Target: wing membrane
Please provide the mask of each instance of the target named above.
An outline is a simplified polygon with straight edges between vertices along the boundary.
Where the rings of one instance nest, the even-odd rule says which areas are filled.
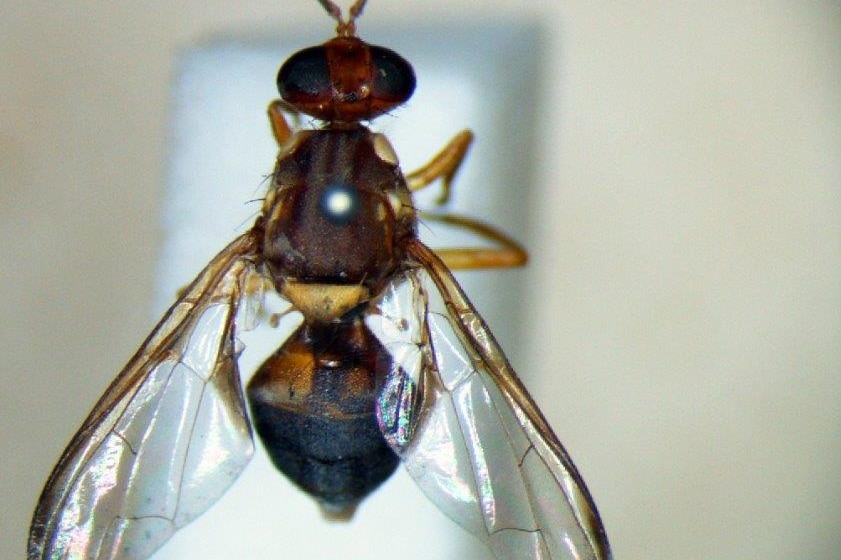
[[[250,231],[237,239],[212,260],[168,312],[105,393],[68,446],[51,475],[38,504],[31,527],[28,551],[29,560],[120,560],[147,558],[179,529],[216,501],[245,467],[254,448],[239,381],[236,359],[235,322],[245,326],[246,317],[236,315],[250,311],[259,294],[249,294],[255,270],[250,258],[257,243]]]
[[[481,317],[477,314],[444,264],[420,242],[411,242],[408,252],[422,267],[408,272],[389,287],[369,323],[391,352],[403,378],[386,384],[418,393],[416,397],[383,401],[380,417],[402,419],[400,431],[381,426],[382,431],[422,490],[442,511],[486,543],[500,560],[608,559],[612,556],[597,510],[574,464],[511,368]]]

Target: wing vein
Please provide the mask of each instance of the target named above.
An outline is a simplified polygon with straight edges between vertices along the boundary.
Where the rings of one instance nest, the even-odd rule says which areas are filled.
[[[260,234],[256,228],[235,239],[207,265],[168,311],[106,390],[71,441],[48,480],[33,517],[28,548],[28,560],[116,560],[148,555],[168,538],[176,528],[193,519],[221,495],[250,458],[252,447],[250,426],[241,405],[242,397],[236,373],[235,357],[230,351],[235,329],[234,318],[246,290],[244,283],[255,270],[254,262]],[[213,416],[206,425],[201,425],[203,411]],[[221,455],[211,445],[229,445]],[[218,391],[209,391],[208,383],[218,384]],[[201,475],[190,481],[190,469]]]
[[[601,559],[611,558],[610,548],[595,505],[584,482],[564,448],[509,363],[481,316],[477,313],[452,275],[437,255],[416,238],[407,242],[406,250],[421,272],[411,271],[406,273],[422,284],[421,274],[426,273],[438,292],[451,328],[472,368],[464,377],[478,376],[487,391],[494,386],[502,396],[502,400],[490,399],[495,413],[486,412],[488,422],[501,424],[506,432],[505,445],[511,453],[512,466],[516,464],[517,476],[522,485],[540,544],[536,542],[529,558],[542,558],[548,553],[553,558],[579,558],[583,551],[586,558]],[[456,386],[447,388],[459,392],[467,381],[458,372],[449,374]],[[457,413],[459,428],[468,441],[476,437]],[[511,542],[500,543],[494,551],[506,559],[508,547],[522,545]],[[471,472],[478,482],[484,474],[480,465],[471,465]],[[517,442],[511,432],[514,425],[526,440]],[[439,310],[425,308],[426,323],[432,320],[429,316]],[[500,433],[489,430],[486,437],[501,437]],[[516,510],[524,513],[528,508],[507,504]],[[565,529],[559,533],[554,522],[562,522]],[[499,409],[505,405],[514,416],[507,415]],[[518,483],[502,479],[505,485]],[[563,502],[565,512],[557,511]],[[529,458],[531,452],[535,453],[534,460]]]

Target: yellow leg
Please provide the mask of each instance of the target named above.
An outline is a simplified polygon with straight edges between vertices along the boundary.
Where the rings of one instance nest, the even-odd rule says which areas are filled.
[[[283,113],[284,111],[288,111],[288,108],[282,100],[278,99],[271,102],[267,110],[273,134],[279,146],[283,146],[293,133],[292,129],[289,125]]]
[[[489,225],[464,216],[448,214],[437,214],[421,212],[419,217],[421,221],[434,221],[446,224],[454,227],[468,230],[498,245],[497,247],[488,248],[474,247],[435,249],[434,251],[451,270],[462,270],[492,268],[506,268],[522,266],[528,261],[528,254],[520,244],[504,233]]]
[[[445,203],[449,200],[451,188],[451,182],[459,169],[472,142],[474,136],[470,130],[465,129],[460,132],[435,156],[425,165],[419,169],[405,176],[410,191],[420,190],[440,178],[442,183],[442,192],[435,203],[440,205]]]

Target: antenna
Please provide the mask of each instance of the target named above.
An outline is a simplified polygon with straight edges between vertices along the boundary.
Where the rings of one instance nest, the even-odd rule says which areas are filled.
[[[361,14],[367,0],[357,0],[348,10],[349,17],[347,21],[343,20],[340,8],[331,0],[318,0],[319,2],[329,15],[338,22],[337,30],[337,34],[341,36],[355,36],[355,21]]]

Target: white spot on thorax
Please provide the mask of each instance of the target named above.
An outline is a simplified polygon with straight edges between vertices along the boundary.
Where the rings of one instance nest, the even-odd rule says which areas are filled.
[[[335,190],[327,195],[326,204],[327,211],[331,214],[338,217],[346,215],[351,209],[353,205],[353,201],[349,193],[343,190]]]

